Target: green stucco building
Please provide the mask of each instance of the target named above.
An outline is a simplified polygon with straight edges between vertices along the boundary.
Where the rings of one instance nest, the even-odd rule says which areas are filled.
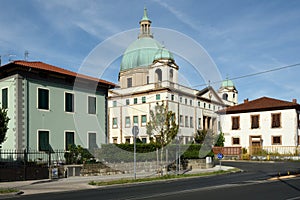
[[[20,150],[24,149],[41,151],[45,151],[50,148],[54,150],[67,150],[70,143],[71,144],[81,145],[85,148],[92,149],[98,147],[107,142],[107,97],[108,89],[114,88],[114,84],[107,81],[79,74],[57,67],[41,62],[15,61],[0,67],[0,98],[1,106],[7,109],[9,118],[10,118],[6,141],[1,144],[2,149],[9,149]]]

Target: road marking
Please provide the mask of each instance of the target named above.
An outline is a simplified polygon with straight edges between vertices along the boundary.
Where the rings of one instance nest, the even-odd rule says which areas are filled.
[[[300,196],[296,197],[295,197],[287,199],[285,200],[296,200],[300,199]]]
[[[288,175],[286,176],[282,176],[270,178],[268,180],[272,181],[279,180],[287,179],[299,177],[300,175]]]

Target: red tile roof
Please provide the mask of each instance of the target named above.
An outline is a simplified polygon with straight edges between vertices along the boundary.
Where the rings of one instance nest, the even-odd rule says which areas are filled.
[[[243,103],[235,106],[229,107],[225,109],[218,112],[218,113],[225,114],[243,113],[247,112],[264,111],[275,110],[290,109],[294,108],[295,109],[300,110],[300,105],[295,102],[290,102],[271,98],[267,97],[261,97],[261,98],[246,102]]]
[[[50,72],[58,73],[64,75],[70,76],[76,78],[80,78],[85,79],[90,81],[94,81],[100,83],[113,87],[115,87],[115,84],[105,80],[100,79],[85,75],[76,73],[62,68],[57,67],[52,65],[37,61],[25,61],[20,60],[16,61],[13,61],[13,62],[3,66],[7,66],[12,64],[30,68],[33,68]]]

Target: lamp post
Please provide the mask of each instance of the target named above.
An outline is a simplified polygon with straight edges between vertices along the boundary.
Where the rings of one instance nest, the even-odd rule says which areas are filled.
[[[139,130],[138,126],[133,126],[132,131],[134,142],[134,179],[136,179],[136,138],[139,132]]]

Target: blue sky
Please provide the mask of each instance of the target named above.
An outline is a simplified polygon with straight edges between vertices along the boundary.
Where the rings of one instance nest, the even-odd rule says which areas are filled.
[[[88,54],[99,44],[108,38],[118,33],[139,27],[139,21],[142,17],[144,5],[147,7],[149,17],[152,21],[152,26],[176,30],[189,36],[201,45],[209,54],[218,68],[223,78],[233,78],[287,65],[300,63],[300,1],[296,0],[181,0],[169,0],[165,1],[153,0],[144,1],[140,0],[116,0],[112,1],[104,0],[91,1],[73,0],[53,0],[49,1],[37,0],[1,0],[0,25],[0,53],[3,65],[10,60],[23,59],[25,50],[29,52],[28,60],[37,60],[72,70],[77,71]],[[290,101],[296,97],[300,103],[300,66],[295,67],[251,77],[234,80],[239,93],[239,102],[246,98],[252,99],[267,96]],[[186,79],[190,79],[190,85],[199,85],[204,84],[203,80],[194,78],[186,72],[185,63],[178,58],[180,68]],[[102,78],[116,83],[118,72],[118,60],[112,64],[112,71]]]

